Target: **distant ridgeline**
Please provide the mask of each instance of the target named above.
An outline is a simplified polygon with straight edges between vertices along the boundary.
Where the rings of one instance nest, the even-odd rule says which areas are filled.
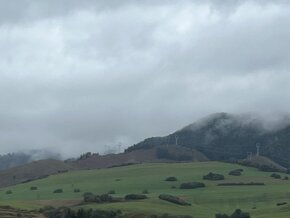
[[[7,153],[9,154],[1,155],[0,156],[0,170],[5,169],[16,166],[24,164],[30,162],[31,156],[27,154],[23,153]]]
[[[268,157],[284,166],[290,166],[290,121],[282,126],[274,128],[270,128],[264,125],[261,120],[249,115],[235,115],[224,113],[220,113],[212,115],[192,124],[187,126],[180,130],[174,133],[164,137],[155,137],[146,139],[143,141],[128,148],[126,152],[142,149],[146,149],[164,145],[170,146],[171,145],[193,148],[201,152],[212,160],[221,160],[244,159],[249,155],[255,155],[257,152],[257,144],[259,148],[259,154]]]
[[[13,167],[18,166],[29,163],[33,161],[38,160],[49,158],[60,159],[60,155],[55,153],[43,150],[30,150],[32,151],[23,152],[7,153],[9,154],[0,155],[0,170],[7,169]]]

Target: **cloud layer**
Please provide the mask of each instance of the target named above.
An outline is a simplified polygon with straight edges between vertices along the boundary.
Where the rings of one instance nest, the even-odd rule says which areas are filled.
[[[66,156],[75,155],[86,150],[102,152],[115,147],[118,143],[122,143],[123,148],[150,136],[167,134],[200,118],[211,113],[223,111],[234,113],[255,112],[269,116],[289,112],[290,86],[290,3],[283,1],[231,1],[142,1],[78,1],[74,0],[54,1],[11,0],[1,2],[0,21],[0,153],[26,149],[52,148],[59,151]]]

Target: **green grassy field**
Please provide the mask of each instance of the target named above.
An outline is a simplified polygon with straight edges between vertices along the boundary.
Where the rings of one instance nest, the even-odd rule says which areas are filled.
[[[39,180],[2,189],[0,192],[0,205],[10,205],[14,207],[30,209],[41,207],[43,202],[62,202],[64,203],[73,199],[82,199],[82,192],[92,192],[96,194],[102,194],[112,190],[116,191],[116,196],[123,196],[130,193],[140,193],[145,189],[149,190],[148,199],[140,201],[102,204],[91,204],[83,206],[90,208],[115,209],[120,209],[125,212],[160,213],[166,213],[180,215],[192,215],[198,218],[208,218],[213,217],[217,212],[230,213],[239,208],[250,213],[252,218],[282,218],[290,217],[290,206],[286,205],[277,207],[275,203],[282,202],[290,202],[290,181],[271,178],[269,173],[259,171],[253,168],[241,167],[238,165],[216,162],[200,162],[201,163],[149,164],[143,164],[124,167],[96,170],[91,170],[72,172],[51,176],[45,179]],[[216,185],[221,181],[203,181],[201,177],[211,171],[225,175],[225,182],[264,182],[266,186],[244,186],[234,187],[230,186],[222,187]],[[158,195],[163,193],[180,196],[192,203],[192,206],[181,206],[159,200]],[[206,183],[206,188],[187,190],[177,189],[181,182],[199,181]],[[229,176],[228,171],[239,168],[244,168],[243,176]],[[163,180],[169,176],[174,176],[179,179],[175,182],[167,182]],[[58,188],[63,188],[63,193],[55,194],[52,192]],[[39,190],[33,191],[29,190],[31,186],[37,186]],[[73,193],[74,188],[82,189],[80,193]],[[13,194],[6,194],[6,190],[11,190]],[[174,185],[176,189],[170,188]]]

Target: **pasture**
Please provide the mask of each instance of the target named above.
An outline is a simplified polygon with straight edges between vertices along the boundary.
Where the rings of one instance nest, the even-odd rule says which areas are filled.
[[[165,213],[177,215],[191,215],[198,218],[208,218],[213,217],[217,213],[231,213],[238,208],[250,213],[252,218],[271,218],[275,217],[279,218],[290,217],[290,180],[277,179],[270,177],[271,173],[265,172],[261,172],[256,169],[233,164],[217,162],[196,162],[194,163],[155,163],[135,165],[105,169],[76,171],[50,176],[47,178],[17,185],[12,187],[2,188],[0,192],[0,205],[9,205],[16,208],[27,209],[35,209],[43,207],[44,205],[82,207],[88,208],[109,209],[120,209],[126,213],[136,212],[141,213],[153,213],[157,214]],[[113,196],[122,197],[128,194],[141,194],[144,190],[148,191],[148,199],[135,201],[113,203],[97,204],[93,203],[80,206],[76,205],[82,201],[82,196],[84,192],[91,192],[95,194],[104,194],[111,190],[115,190]],[[178,205],[158,199],[159,194],[168,194],[181,197],[192,204],[191,206],[182,206]],[[179,189],[179,185],[185,182],[203,182],[207,186],[204,188],[190,189]],[[218,186],[216,185],[223,182],[232,183],[242,182],[247,183],[254,182],[265,183],[265,186]],[[225,175],[225,180],[221,181],[211,181],[203,180],[202,177],[210,172],[218,173]],[[234,176],[228,175],[229,171],[240,168],[244,169],[241,176]],[[164,181],[171,176],[176,177],[178,181]],[[276,206],[278,202],[288,202],[289,205]],[[52,193],[57,189],[62,189],[63,193]],[[37,187],[37,190],[30,190],[31,187]],[[287,174],[279,173],[283,178]],[[80,192],[74,192],[75,189],[80,189]],[[13,192],[7,195],[7,191]]]

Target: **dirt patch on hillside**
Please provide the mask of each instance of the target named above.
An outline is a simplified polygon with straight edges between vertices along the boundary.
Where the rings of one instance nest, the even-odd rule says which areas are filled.
[[[61,173],[71,170],[73,167],[67,164],[62,161],[50,159],[47,160],[35,161],[31,163],[16,167],[15,167],[5,170],[0,171],[0,187],[4,187],[14,185],[20,183],[26,182],[37,179],[44,178],[50,175]]]
[[[47,206],[51,206],[56,208],[61,207],[70,207],[75,206],[81,203],[83,201],[80,199],[69,199],[65,200],[39,200],[35,203],[38,205],[42,207]]]
[[[164,159],[159,159],[157,153],[157,149],[162,147],[166,149],[170,152],[178,155],[183,154],[192,155],[192,161],[206,161],[209,159],[200,152],[194,149],[190,149],[185,147],[177,146],[169,145],[171,146],[162,145],[164,146],[158,146],[154,148],[148,149],[141,149],[123,153],[117,154],[100,155],[96,154],[84,159],[78,160],[71,164],[76,168],[84,169],[105,168],[124,165],[129,164],[146,163],[151,162],[176,162],[176,160]]]

